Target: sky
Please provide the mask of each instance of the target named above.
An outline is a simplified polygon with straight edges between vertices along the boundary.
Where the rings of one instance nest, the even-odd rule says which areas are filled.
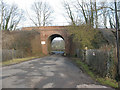
[[[53,9],[54,11],[53,18],[54,16],[54,22],[52,23],[54,27],[55,26],[59,26],[68,25],[68,22],[67,24],[68,20],[66,20],[66,19],[63,14],[64,14],[65,10],[64,12],[64,9],[62,5],[62,1],[64,0],[43,0],[41,1],[45,1],[48,2]],[[24,27],[35,26],[33,24],[28,17],[27,18],[28,13],[31,14],[31,5],[34,3],[32,2],[39,1],[41,0],[4,0],[7,4],[13,4],[13,3],[17,4],[19,8],[24,10],[25,14],[26,18],[25,16],[26,20],[25,18],[24,22],[23,22],[18,26],[20,27]],[[106,2],[115,1],[113,0],[96,0],[99,1],[108,1]],[[65,0],[68,1],[70,0]],[[25,12],[29,12],[27,13]]]
[[[48,2],[53,9],[54,10],[53,17],[54,15],[54,20],[53,25],[67,25],[68,24],[66,19],[65,19],[63,14],[64,10],[62,4],[62,0],[41,0],[44,1]],[[38,0],[3,0],[8,4],[13,4],[13,3],[17,4],[19,8],[24,10],[24,11],[29,13],[30,15],[31,11],[31,5],[36,1],[40,1]],[[22,26],[26,27],[29,26],[33,26],[33,23],[26,17],[26,19],[27,20],[23,21],[25,22],[20,25],[22,28]],[[28,15],[29,14],[25,13],[26,16]]]

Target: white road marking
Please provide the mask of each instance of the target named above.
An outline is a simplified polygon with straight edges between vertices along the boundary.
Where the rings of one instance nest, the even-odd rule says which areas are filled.
[[[90,85],[86,84],[83,84],[75,86],[78,88],[108,88],[105,86],[98,85],[92,84],[88,84]]]
[[[43,88],[53,88],[54,83],[49,83],[45,85],[44,84]]]
[[[60,73],[61,78],[62,77],[66,77],[66,75],[62,73]]]

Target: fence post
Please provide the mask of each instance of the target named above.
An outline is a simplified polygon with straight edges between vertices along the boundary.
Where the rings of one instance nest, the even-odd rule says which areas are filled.
[[[107,71],[106,76],[109,77],[109,75],[110,71],[109,73],[110,67],[110,60],[109,62],[110,58],[110,52],[106,53],[108,54],[107,63]]]
[[[12,61],[14,58],[14,52],[12,48]]]

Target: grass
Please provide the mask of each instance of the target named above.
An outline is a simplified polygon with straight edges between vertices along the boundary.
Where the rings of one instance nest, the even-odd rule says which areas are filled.
[[[109,86],[114,88],[118,88],[118,82],[112,79],[108,78],[105,77],[105,78],[100,77],[90,70],[87,64],[84,63],[77,58],[72,58],[73,61],[80,67],[89,75],[95,80],[100,83],[100,84]]]
[[[97,78],[97,81],[101,83],[101,84],[108,85],[114,88],[118,88],[118,84],[115,80],[108,78]]]
[[[21,63],[22,62],[31,60],[37,58],[43,57],[44,55],[40,56],[31,57],[21,58],[10,60],[2,62],[0,62],[0,66],[5,66],[14,64]]]

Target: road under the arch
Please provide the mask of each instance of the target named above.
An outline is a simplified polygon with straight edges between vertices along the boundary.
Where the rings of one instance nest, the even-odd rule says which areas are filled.
[[[67,57],[63,57],[58,55],[50,55],[52,56],[47,56],[43,58],[33,59],[35,60],[27,61],[22,63],[9,66],[3,67],[2,69],[3,71],[2,76],[2,80],[3,88],[108,88],[108,87],[100,85],[89,77],[89,76],[82,72],[82,70],[80,69],[72,63],[71,62]],[[112,88],[110,89],[109,87],[109,90],[112,90]]]
[[[65,44],[66,44],[63,37],[60,35],[58,34],[55,34],[51,35],[48,39],[48,50],[50,54],[52,51],[61,51],[61,50],[65,52]],[[60,43],[61,41],[62,43]],[[64,42],[65,43],[63,43],[63,42]]]

